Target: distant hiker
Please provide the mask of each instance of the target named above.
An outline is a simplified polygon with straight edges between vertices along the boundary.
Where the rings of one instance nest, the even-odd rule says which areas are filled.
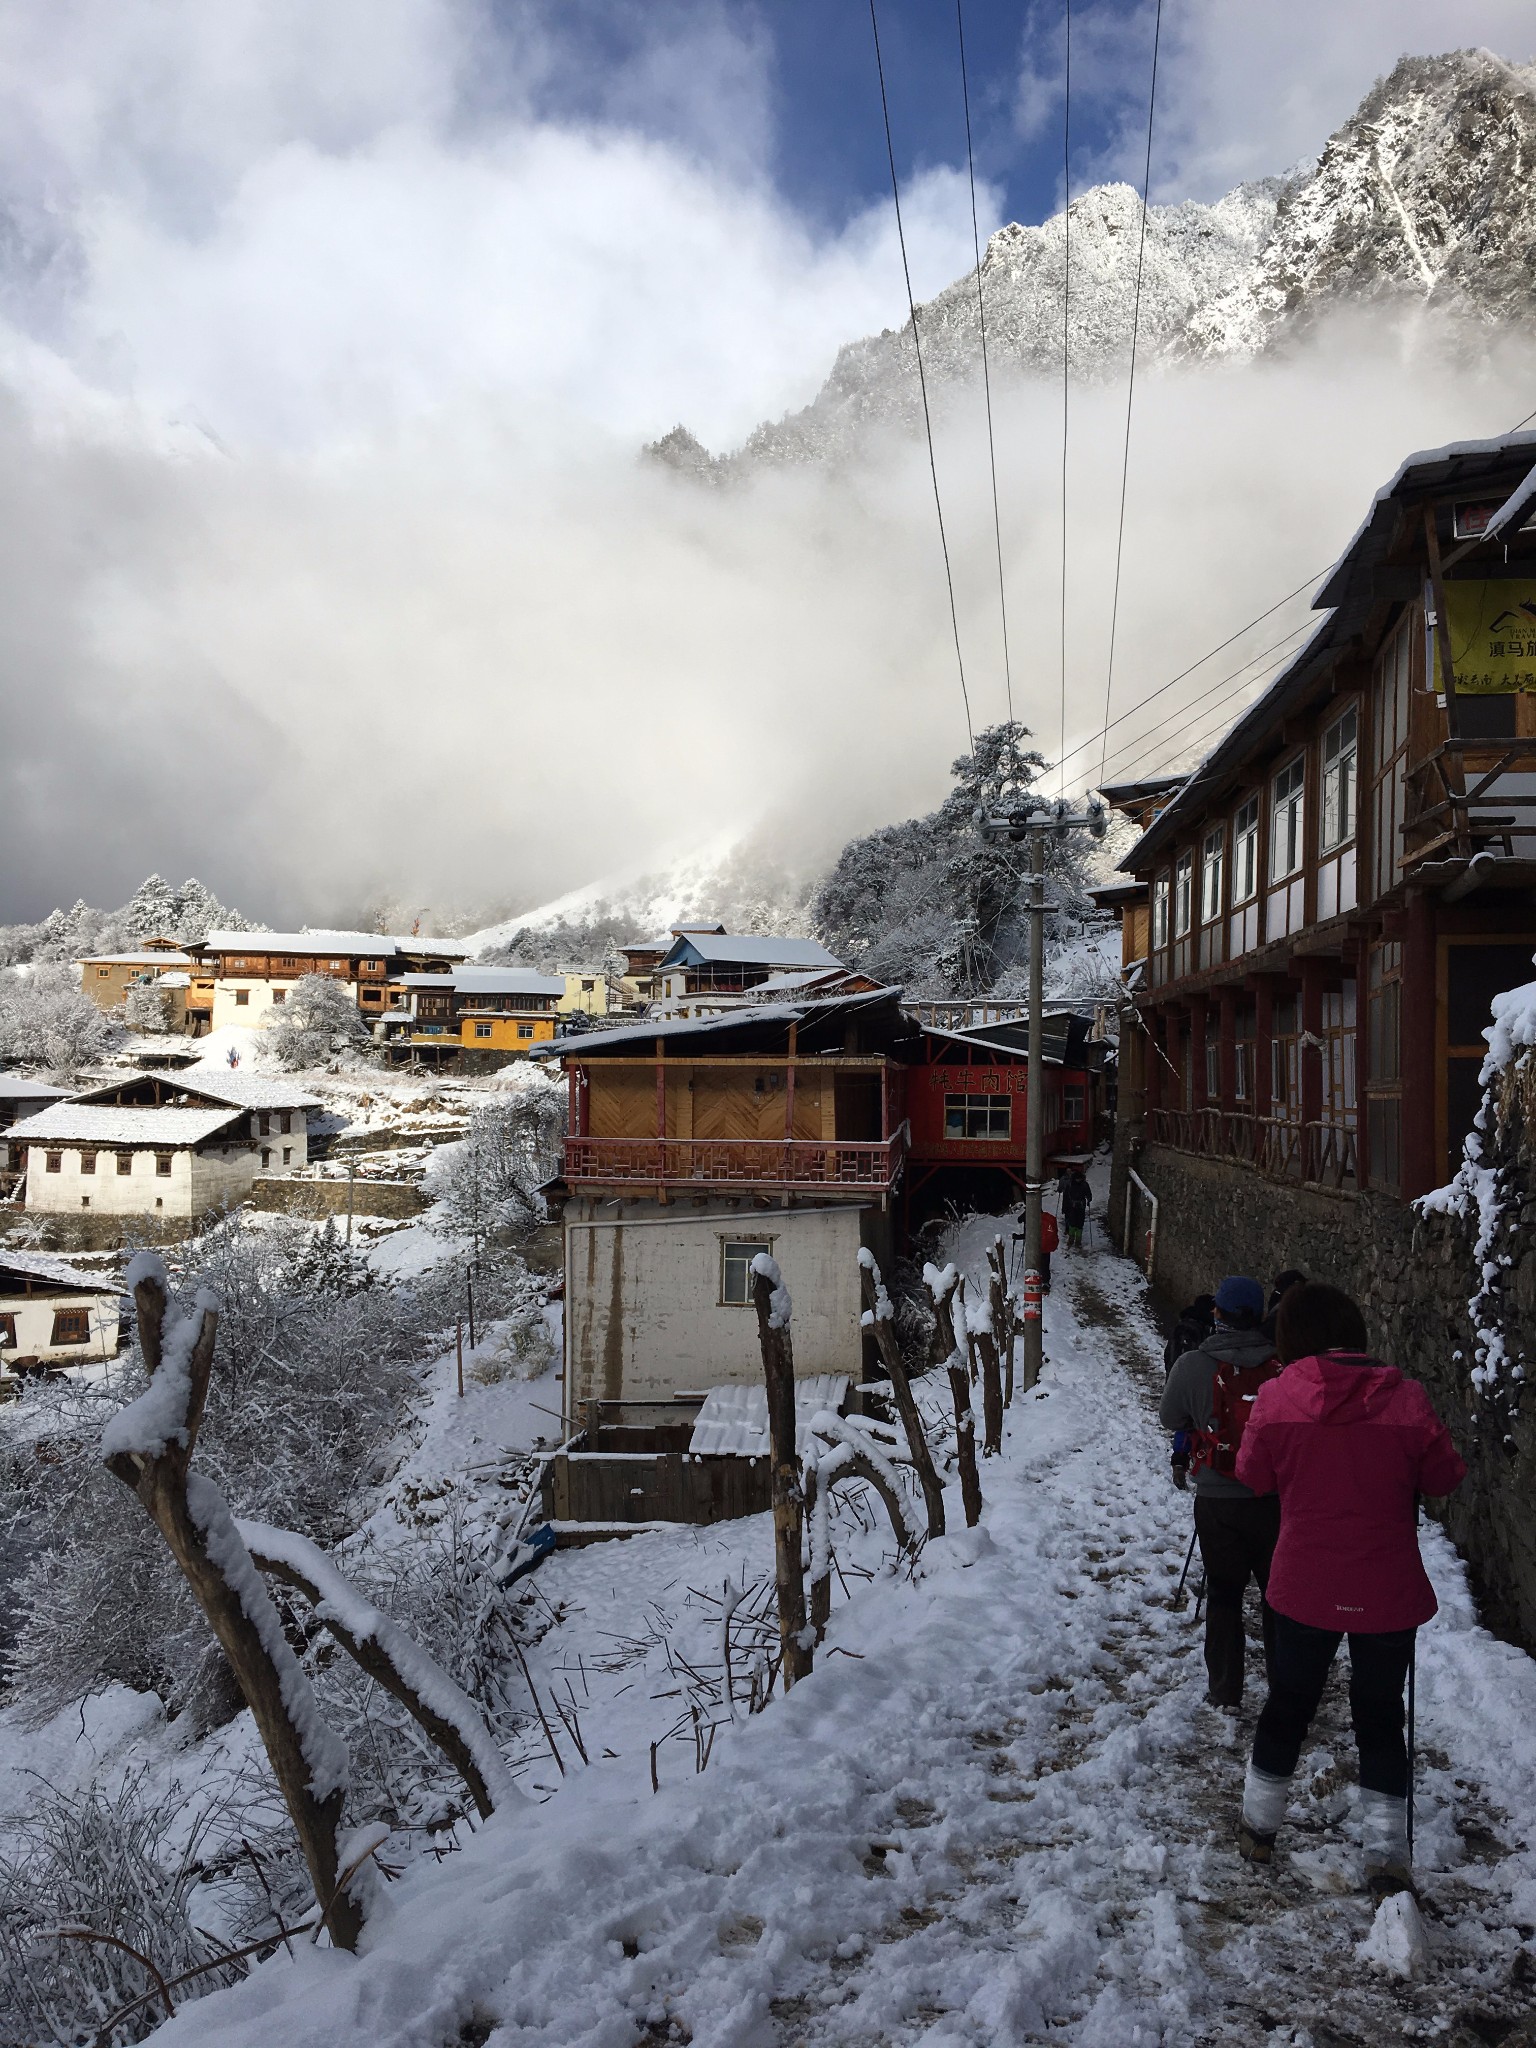
[[[240,1061],[240,1055],[238,1049],[232,1045],[227,1052],[227,1063],[231,1069],[237,1068]]]
[[[1255,1862],[1269,1861],[1301,1749],[1343,1634],[1349,1637],[1351,1713],[1358,1751],[1366,1883],[1377,1900],[1412,1887],[1407,1836],[1409,1765],[1404,1734],[1404,1692],[1418,1625],[1431,1619],[1438,1605],[1417,1549],[1417,1495],[1448,1495],[1467,1471],[1421,1384],[1368,1355],[1364,1318],[1348,1294],[1314,1282],[1289,1289],[1279,1309],[1278,1348],[1286,1369],[1259,1394],[1238,1455],[1237,1470],[1246,1485],[1279,1505],[1282,1529],[1269,1577],[1274,1633],[1269,1696],[1258,1722],[1238,1826],[1240,1854]]]
[[[1086,1174],[1080,1165],[1074,1165],[1062,1182],[1060,1199],[1062,1219],[1069,1247],[1081,1249],[1084,1229],[1092,1200],[1092,1191]]]
[[[1306,1283],[1307,1276],[1298,1269],[1286,1269],[1277,1274],[1267,1304],[1264,1327],[1272,1342],[1276,1336],[1278,1311],[1282,1300],[1292,1287]]]
[[[1259,1281],[1241,1276],[1223,1278],[1214,1298],[1214,1326],[1209,1336],[1174,1362],[1159,1407],[1163,1427],[1190,1434],[1195,1526],[1206,1577],[1205,1656],[1210,1704],[1236,1710],[1243,1697],[1245,1654],[1243,1604],[1250,1577],[1259,1585],[1266,1668],[1271,1662],[1273,1615],[1264,1597],[1280,1523],[1279,1501],[1259,1498],[1234,1472],[1247,1418],[1259,1388],[1281,1370],[1273,1346],[1260,1329],[1265,1294]]]
[[[1060,1233],[1056,1215],[1042,1208],[1041,1221],[1041,1249],[1040,1268],[1043,1293],[1049,1293],[1051,1286],[1051,1254],[1058,1249]]]

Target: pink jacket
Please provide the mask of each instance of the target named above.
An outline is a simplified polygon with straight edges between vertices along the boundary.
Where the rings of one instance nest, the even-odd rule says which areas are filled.
[[[1360,1355],[1337,1352],[1297,1360],[1260,1390],[1239,1448],[1235,1476],[1257,1494],[1279,1493],[1282,1523],[1268,1582],[1268,1601],[1281,1614],[1306,1625],[1339,1632],[1391,1632],[1417,1626],[1432,1617],[1438,1606],[1419,1554],[1416,1529],[1416,1494],[1445,1495],[1460,1484],[1467,1470],[1422,1386],[1396,1369]]]

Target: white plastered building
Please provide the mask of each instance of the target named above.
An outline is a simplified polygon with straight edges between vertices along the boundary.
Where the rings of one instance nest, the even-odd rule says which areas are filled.
[[[121,1289],[116,1284],[80,1271],[60,1259],[41,1254],[6,1250],[0,1253],[0,1371],[83,1364],[115,1357],[119,1347]]]

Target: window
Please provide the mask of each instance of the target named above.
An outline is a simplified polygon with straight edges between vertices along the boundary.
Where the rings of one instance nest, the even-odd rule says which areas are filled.
[[[274,1005],[282,1005],[286,1003],[288,990],[276,987],[272,992],[271,1000]]]
[[[519,1040],[531,1041],[535,1036],[533,1024],[519,1024],[517,1028],[517,1036]]]
[[[1255,897],[1258,886],[1258,843],[1259,803],[1256,795],[1247,800],[1236,812],[1233,822],[1233,873],[1232,894],[1234,906]]]
[[[0,1348],[13,1349],[17,1348],[17,1341],[15,1318],[11,1313],[0,1314]]]
[[[367,987],[360,990],[361,999],[364,1003],[379,1004],[383,999],[383,992],[375,987]]]
[[[1151,944],[1153,951],[1160,951],[1167,946],[1169,934],[1170,879],[1166,872],[1154,878],[1152,897],[1151,922]]]
[[[1173,897],[1173,930],[1175,938],[1184,937],[1190,930],[1193,906],[1193,855],[1187,852],[1179,857],[1176,864]]]
[[[1205,1069],[1205,1092],[1207,1102],[1212,1105],[1220,1105],[1222,1092],[1219,1024],[1214,1020],[1207,1020],[1204,1049]]]
[[[1202,848],[1201,877],[1201,923],[1209,924],[1219,918],[1222,908],[1224,852],[1224,829],[1219,827],[1206,835]]]
[[[754,1257],[771,1254],[772,1240],[739,1241],[726,1239],[721,1241],[721,1303],[728,1305],[750,1305],[752,1298],[751,1288],[752,1282],[751,1265]]]
[[[95,1150],[82,1150],[80,1154],[80,1172],[85,1175],[94,1175],[96,1170],[96,1160],[97,1156]]]
[[[282,1148],[282,1161],[284,1166],[290,1165],[292,1160],[292,1148],[286,1146]]]
[[[99,978],[109,978],[110,968],[104,967],[98,967],[96,971]]]
[[[267,1147],[262,1147],[260,1153],[260,1164],[263,1169],[267,1168],[270,1164],[272,1155],[271,1148]]]
[[[80,1205],[83,1210],[88,1210],[91,1206],[91,1198],[87,1195],[82,1195],[80,1199]]]
[[[474,1026],[474,1035],[477,1039],[488,1040],[493,1036],[493,1027],[490,1023],[478,1022]],[[520,1027],[519,1035],[523,1035]]]
[[[162,1210],[164,1206],[163,1198],[157,1197],[155,1200],[155,1209]]]
[[[1069,1083],[1064,1085],[1063,1096],[1063,1120],[1069,1124],[1082,1124],[1086,1119],[1086,1090],[1084,1085]]]
[[[382,971],[383,961],[376,959],[367,959],[362,964],[365,971],[372,972]]]
[[[291,968],[296,968],[299,964],[297,956],[282,956],[281,963],[284,967]]]
[[[119,1176],[131,1174],[133,1161],[133,1154],[126,1152],[122,1152],[116,1155],[116,1170]]]
[[[54,1312],[51,1340],[52,1345],[88,1343],[90,1334],[89,1325],[89,1311],[84,1308],[61,1308]]]
[[[1011,1136],[1012,1097],[1004,1095],[953,1095],[945,1096],[945,1120],[944,1135],[946,1140],[978,1140],[1007,1141]]]
[[[158,1177],[170,1177],[172,1169],[172,1155],[167,1152],[156,1153],[155,1164],[155,1170]]]
[[[46,1172],[51,1173],[58,1173],[62,1171],[62,1153],[58,1151],[51,1151],[46,1154]]]
[[[271,1132],[271,1117],[269,1113],[259,1113],[259,1135],[268,1136]]]
[[[236,990],[234,998],[236,1006],[248,1006],[249,1002],[249,991],[245,990]]]
[[[291,1129],[291,1112],[284,1111],[279,1114],[278,1121],[278,1128],[282,1134],[288,1134]]]
[[[1370,895],[1378,896],[1393,888],[1401,878],[1398,862],[1405,852],[1403,829],[1406,796],[1405,775],[1416,631],[1422,616],[1416,606],[1405,612],[1377,655],[1372,674],[1372,754],[1369,802],[1372,820],[1371,836],[1374,870]]]
[[[1323,736],[1322,751],[1321,850],[1328,851],[1353,838],[1355,829],[1357,738],[1357,710],[1352,707]]]
[[[1303,863],[1303,820],[1305,757],[1299,756],[1274,777],[1272,785],[1270,867],[1270,881],[1277,882],[1297,873]]]

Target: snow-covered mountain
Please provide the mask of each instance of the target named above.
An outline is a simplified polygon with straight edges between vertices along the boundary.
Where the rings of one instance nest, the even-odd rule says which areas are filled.
[[[1513,64],[1483,49],[1404,59],[1326,143],[1318,159],[1285,175],[1241,186],[1214,204],[1185,203],[1149,209],[1139,322],[1139,350],[1147,360],[1253,355],[1282,346],[1322,313],[1342,304],[1392,301],[1460,314],[1475,326],[1529,318],[1536,304],[1536,66]],[[820,393],[807,408],[758,427],[738,453],[713,460],[685,428],[675,429],[650,452],[680,469],[720,477],[761,464],[813,462],[847,452],[870,425],[921,421],[910,323],[845,345]],[[1071,202],[1070,366],[1077,379],[1121,370],[1131,343],[1141,210],[1138,193],[1125,184],[1095,186]],[[990,237],[981,267],[993,370],[1060,373],[1068,217],[1065,211],[1037,227],[1010,223]],[[976,281],[971,271],[917,310],[930,391],[970,383],[981,366]]]

